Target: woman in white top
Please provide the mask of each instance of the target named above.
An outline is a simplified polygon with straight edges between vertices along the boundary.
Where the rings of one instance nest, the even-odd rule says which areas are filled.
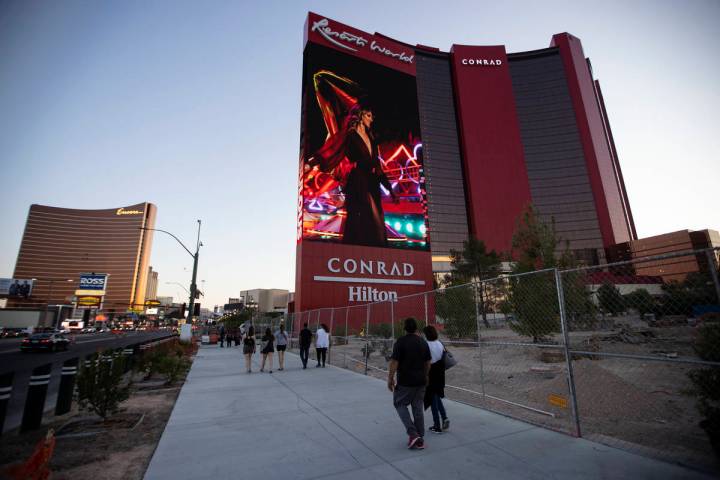
[[[316,333],[316,350],[317,362],[316,368],[321,367],[325,368],[326,357],[330,342],[329,328],[325,324],[321,324]]]
[[[431,354],[431,366],[429,374],[429,380],[425,395],[425,407],[430,406],[433,418],[433,425],[429,429],[431,432],[440,434],[449,428],[449,421],[442,400],[444,396],[445,377],[444,346],[438,339],[438,333],[434,326],[427,326],[423,329]],[[442,425],[440,422],[442,418]]]

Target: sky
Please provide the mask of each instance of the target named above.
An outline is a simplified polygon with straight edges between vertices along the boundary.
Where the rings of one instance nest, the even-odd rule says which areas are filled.
[[[156,227],[173,232],[190,246],[195,239],[197,219],[203,219],[198,284],[205,289],[204,307],[223,303],[247,288],[294,288],[296,207],[303,37],[303,26],[308,10],[371,33],[376,31],[410,44],[424,44],[448,51],[452,44],[505,45],[509,53],[548,47],[553,33],[568,32],[580,38],[602,88],[639,237],[686,229],[720,229],[717,194],[720,183],[720,95],[718,91],[720,38],[720,2],[714,1],[477,1],[219,1],[51,1],[3,0],[0,7],[0,277],[12,276],[29,207],[33,203],[70,208],[113,208],[148,201],[158,206]],[[183,289],[166,281],[189,285],[193,260],[169,237],[156,233],[150,263],[159,274],[159,294],[185,298]]]

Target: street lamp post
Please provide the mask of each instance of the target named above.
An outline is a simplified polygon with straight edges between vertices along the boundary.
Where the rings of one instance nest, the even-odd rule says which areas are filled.
[[[138,227],[142,230],[157,231],[168,234],[176,240],[188,253],[194,259],[192,278],[189,294],[190,294],[188,315],[187,316],[187,323],[192,325],[192,318],[194,307],[194,301],[197,290],[196,280],[199,255],[199,248],[203,245],[200,241],[200,236],[201,220],[197,219],[198,226],[197,235],[196,250],[194,254],[173,234],[165,230],[143,227]]]

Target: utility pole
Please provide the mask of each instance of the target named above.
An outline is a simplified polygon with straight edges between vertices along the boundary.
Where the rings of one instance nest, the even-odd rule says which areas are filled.
[[[187,317],[187,323],[192,325],[192,319],[194,311],[194,303],[197,292],[197,287],[196,282],[198,262],[199,256],[200,240],[200,236],[201,220],[197,219],[198,227],[197,236],[196,251],[194,255],[193,254],[194,260],[192,278],[190,289],[189,311]]]

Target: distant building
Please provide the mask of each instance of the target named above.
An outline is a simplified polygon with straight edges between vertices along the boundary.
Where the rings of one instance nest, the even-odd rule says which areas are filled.
[[[147,285],[145,297],[147,301],[147,299],[156,299],[157,294],[158,278],[158,272],[153,270],[152,266],[148,267]]]
[[[156,298],[160,303],[163,306],[169,306],[173,305],[174,300],[172,296],[160,296]]]
[[[714,230],[705,229],[698,231],[683,230],[630,241],[611,246],[607,250],[609,262],[616,262],[640,259],[644,257],[655,256],[709,248],[720,247],[720,234]],[[633,263],[634,270],[637,275],[645,275],[662,277],[664,281],[683,281],[688,273],[699,272],[708,272],[708,259],[705,253],[683,256],[654,261]],[[718,260],[718,252],[714,252],[716,265]]]
[[[287,309],[290,291],[281,289],[254,289],[240,292],[240,301],[245,303],[248,307],[255,307],[259,313],[272,313],[274,312],[287,313]]]
[[[67,304],[76,293],[82,272],[107,276],[107,285],[103,295],[103,311],[123,313],[132,308],[137,310],[143,308],[147,289],[148,267],[152,244],[153,232],[144,228],[153,228],[157,210],[155,205],[146,202],[128,206],[101,210],[69,209],[35,204],[30,206],[14,272],[14,278],[35,279],[29,303],[41,306],[49,304]]]

